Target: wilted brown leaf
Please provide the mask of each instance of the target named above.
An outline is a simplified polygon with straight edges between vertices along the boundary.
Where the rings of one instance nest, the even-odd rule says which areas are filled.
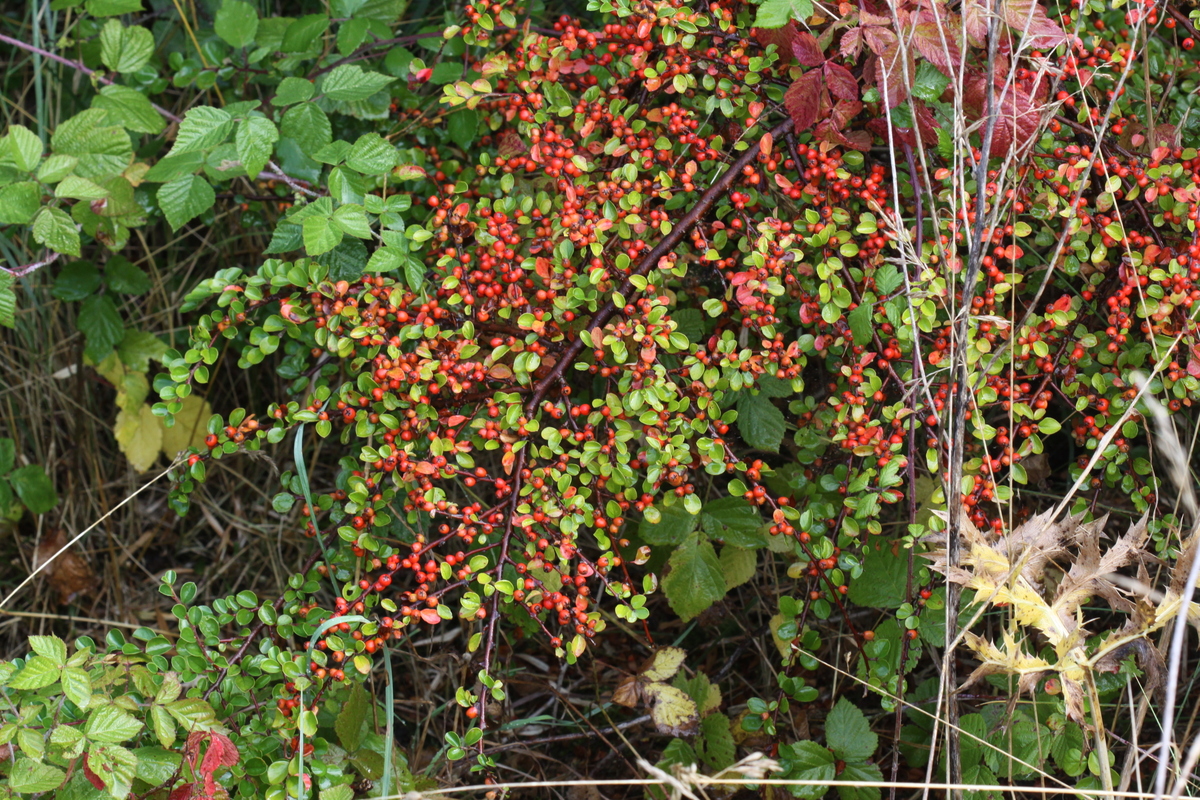
[[[52,588],[57,592],[60,605],[66,605],[79,594],[94,591],[95,587],[95,577],[88,562],[73,549],[69,549],[50,562],[44,572]],[[35,570],[50,560],[69,540],[61,529],[50,529],[43,538],[36,549],[33,560],[33,566]]]

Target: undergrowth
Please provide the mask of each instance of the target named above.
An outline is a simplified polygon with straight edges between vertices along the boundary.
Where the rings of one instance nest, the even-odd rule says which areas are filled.
[[[1035,791],[1094,797],[1187,790],[1199,752],[1187,623],[1200,624],[1190,438],[1200,386],[1200,238],[1195,11],[1169,3],[916,2],[590,0],[587,8],[362,0],[302,3],[40,0],[3,24],[7,131],[0,141],[0,317],[5,376],[0,502],[9,526],[6,661],[0,664],[0,783],[11,796],[182,798],[388,796],[478,782],[490,797],[535,779],[573,783],[572,792],[874,798],[923,787],[976,797]]]

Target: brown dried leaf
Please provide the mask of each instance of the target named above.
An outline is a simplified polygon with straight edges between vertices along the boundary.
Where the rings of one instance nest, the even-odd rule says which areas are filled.
[[[88,562],[73,549],[64,552],[48,565],[45,571],[49,584],[58,594],[59,605],[66,605],[79,595],[96,590],[95,576]],[[36,548],[33,559],[33,566],[35,570],[55,555],[69,541],[62,529],[50,529],[46,534]]]

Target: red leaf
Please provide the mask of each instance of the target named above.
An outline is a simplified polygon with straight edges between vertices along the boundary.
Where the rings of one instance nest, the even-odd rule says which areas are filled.
[[[86,759],[84,759],[83,766],[85,776],[90,783],[98,790],[105,790],[105,784],[102,778],[91,769]]]
[[[419,614],[422,620],[426,623],[432,625],[440,623],[441,618],[436,609],[430,608],[420,610]]]
[[[799,133],[813,126],[817,121],[821,99],[821,77],[818,70],[810,70],[794,81],[784,95],[784,104],[793,120],[795,132]]]
[[[896,35],[889,29],[877,26],[867,26],[862,29],[863,36],[869,48],[877,55],[881,55],[898,47],[898,41]]]
[[[819,66],[825,62],[824,54],[815,37],[807,31],[798,31],[791,43],[792,53],[801,65],[809,67]]]
[[[889,31],[885,31],[891,36],[890,43],[878,56],[879,62],[876,77],[877,87],[885,99],[888,108],[895,108],[908,97],[907,87],[915,83],[915,65],[911,49],[902,55],[896,37]]]
[[[972,45],[981,46],[985,43],[987,33],[987,16],[988,8],[982,0],[964,0],[963,23]]]
[[[953,23],[940,26],[933,21],[921,22],[913,28],[913,41],[918,51],[931,63],[945,71],[956,72],[961,64],[962,56],[959,46],[959,37],[957,19]]]
[[[830,62],[824,64],[824,75],[827,87],[832,95],[842,100],[855,101],[859,100],[859,89],[857,81],[849,70],[844,66]]]
[[[792,49],[791,45],[798,32],[794,21],[790,21],[785,25],[779,28],[771,29],[756,28],[752,29],[752,35],[764,48],[771,44],[776,45],[779,55],[779,65],[785,66],[793,61]]]
[[[840,129],[845,128],[848,122],[854,118],[863,109],[863,104],[856,100],[841,100],[834,107],[832,113],[832,120],[835,126]]]
[[[857,60],[861,51],[863,39],[861,29],[856,27],[845,32],[840,40],[839,51],[842,56],[851,60]]]
[[[212,797],[215,793],[218,785],[213,774],[223,766],[231,767],[237,764],[240,758],[240,754],[236,746],[228,737],[216,732],[208,732],[209,741],[208,746],[200,766],[200,773],[204,780],[205,796]]]
[[[1028,33],[1027,45],[1037,48],[1052,48],[1066,41],[1066,35],[1059,25],[1047,17],[1044,9],[1034,0],[1003,0],[1002,11],[1005,21],[1017,34]]]
[[[191,800],[195,784],[191,783],[187,783],[179,786],[174,789],[169,796],[169,800]]]
[[[990,156],[1004,156],[1014,146],[1019,152],[1030,144],[1040,125],[1040,110],[1034,99],[1023,89],[1010,83],[1005,90],[1002,81],[998,79],[994,99],[995,106],[994,115],[995,123],[990,152]],[[987,112],[987,81],[982,75],[975,75],[968,78],[964,87],[963,98],[965,108],[973,118],[978,119]]]
[[[784,106],[792,117],[792,121],[796,128],[796,132],[805,131],[816,124],[821,105],[821,73],[811,69],[795,80],[784,94]]]

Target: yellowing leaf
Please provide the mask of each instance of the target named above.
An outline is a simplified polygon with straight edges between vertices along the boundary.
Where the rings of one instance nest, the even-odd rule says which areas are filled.
[[[646,684],[643,688],[652,705],[651,716],[658,730],[666,735],[681,736],[693,732],[699,724],[699,716],[695,702],[683,691],[673,686],[657,682]]]
[[[121,450],[135,470],[146,471],[156,460],[163,441],[163,431],[159,419],[154,415],[150,406],[143,404],[140,408],[129,411],[123,409],[118,414],[114,429],[114,433]]]
[[[178,452],[192,446],[201,446],[207,434],[207,421],[212,415],[212,409],[207,401],[194,395],[190,395],[182,400],[182,408],[175,418],[175,426],[163,429],[162,448],[167,457],[173,459]]]
[[[656,651],[641,668],[640,677],[645,681],[651,682],[668,680],[677,672],[688,654],[683,649],[675,647],[665,647]]]

